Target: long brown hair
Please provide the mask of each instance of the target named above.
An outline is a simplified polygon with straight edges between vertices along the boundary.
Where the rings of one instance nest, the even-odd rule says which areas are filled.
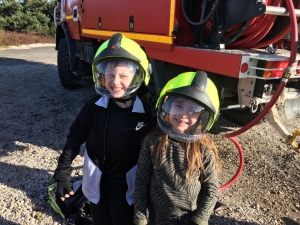
[[[221,168],[220,159],[219,161],[218,151],[213,141],[208,135],[209,134],[205,134],[202,138],[194,142],[189,142],[185,143],[186,147],[186,157],[188,161],[188,165],[186,169],[186,174],[188,179],[191,178],[195,168],[199,168],[201,172],[205,175],[205,171],[204,168],[200,148],[201,150],[201,146],[205,146],[212,150],[214,154],[216,163],[216,168],[218,172],[219,172]],[[164,150],[165,151],[165,155],[168,148],[169,142],[168,135],[163,132],[158,125],[149,133],[149,135],[158,136],[157,142],[153,152],[154,154],[154,166],[157,166],[160,161],[160,154],[162,154]]]

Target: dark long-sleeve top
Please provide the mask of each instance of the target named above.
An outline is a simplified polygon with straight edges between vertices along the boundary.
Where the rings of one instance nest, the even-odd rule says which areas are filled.
[[[58,181],[69,181],[72,169],[71,166],[73,160],[78,154],[80,150],[80,146],[84,143],[86,148],[84,159],[82,188],[85,195],[91,202],[97,204],[100,199],[100,182],[101,178],[110,179],[122,179],[127,182],[128,188],[126,195],[127,202],[131,205],[133,202],[137,161],[140,150],[140,143],[151,127],[153,123],[150,105],[142,101],[137,97],[129,111],[126,109],[118,109],[115,103],[110,98],[97,96],[87,102],[83,107],[75,119],[70,128],[66,143],[59,158],[57,167],[54,174],[54,179]]]
[[[148,224],[149,217],[148,213],[152,214],[156,210],[164,212],[189,212],[190,216],[190,220],[197,224],[206,224],[213,211],[215,205],[219,194],[219,186],[214,153],[208,148],[202,145],[201,150],[202,159],[205,171],[205,175],[201,173],[199,168],[195,169],[191,182],[187,182],[185,173],[187,165],[187,161],[186,157],[184,144],[176,141],[169,140],[169,145],[166,153],[161,153],[158,166],[154,167],[154,157],[153,150],[158,139],[158,136],[148,136],[143,143],[138,162],[138,167],[136,177],[136,182],[134,206],[135,212],[135,224],[139,225]],[[163,224],[165,222],[153,221],[149,224]],[[150,209],[149,205],[155,206]]]

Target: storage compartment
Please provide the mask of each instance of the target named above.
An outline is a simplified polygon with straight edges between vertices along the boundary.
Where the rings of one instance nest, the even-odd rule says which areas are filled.
[[[124,1],[116,0],[101,0],[97,1],[91,0],[84,0],[83,3],[82,23],[83,29],[91,29],[115,31],[128,32],[143,33],[165,35],[169,35],[170,11],[170,7],[171,1],[166,1],[156,0],[152,1],[144,0],[128,0]],[[133,23],[133,29],[130,29],[130,18]]]

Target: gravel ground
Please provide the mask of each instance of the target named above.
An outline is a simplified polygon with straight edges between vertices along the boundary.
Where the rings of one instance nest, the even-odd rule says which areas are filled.
[[[69,126],[86,100],[95,93],[90,79],[86,81],[82,88],[78,90],[66,90],[60,85],[57,73],[56,58],[56,52],[52,46],[43,47],[39,46],[22,46],[15,49],[12,48],[0,51],[0,150],[0,225],[15,225],[40,224],[45,225],[62,224],[63,222],[59,215],[47,204],[47,187],[52,181],[52,177],[60,153],[65,141]],[[244,149],[245,163],[242,174],[232,186],[222,191],[219,201],[224,204],[215,211],[210,220],[210,224],[285,225],[283,224],[293,225],[300,224],[300,155],[280,142],[280,137],[273,128],[266,122],[262,122],[236,138]],[[211,130],[210,134],[218,146],[223,167],[220,177],[220,184],[224,185],[233,177],[239,165],[239,156],[234,144],[223,135],[241,127],[227,120],[221,115],[215,126]],[[82,175],[81,168],[83,160],[82,153],[74,160],[74,170],[71,176],[75,179],[80,179]],[[289,125],[289,129],[299,129],[300,120],[296,119]]]

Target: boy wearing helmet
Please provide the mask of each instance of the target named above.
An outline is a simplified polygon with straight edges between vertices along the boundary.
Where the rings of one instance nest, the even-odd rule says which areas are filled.
[[[136,42],[119,34],[114,34],[110,39],[102,44],[97,51],[92,65],[93,77],[98,95],[90,100],[85,104],[72,124],[63,151],[58,160],[58,166],[53,177],[57,182],[57,194],[63,201],[74,194],[69,185],[72,161],[79,154],[81,144],[85,143],[86,150],[84,156],[82,191],[90,203],[93,225],[133,225],[133,202],[137,161],[140,150],[140,143],[153,124],[150,105],[142,101],[134,92],[148,79],[148,68],[149,64],[145,53]]]
[[[206,133],[212,126],[217,118],[219,107],[218,93],[216,88],[213,83],[207,78],[207,74],[202,71],[195,72],[189,72],[181,74],[169,81],[162,90],[156,106],[158,110],[157,116],[158,128],[148,134],[143,142],[142,147],[138,161],[138,168],[136,176],[136,184],[134,205],[135,213],[135,225],[171,225],[175,224],[188,225],[196,224],[207,225],[217,200],[219,192],[218,176],[217,172],[220,166],[217,150],[213,142]]]

